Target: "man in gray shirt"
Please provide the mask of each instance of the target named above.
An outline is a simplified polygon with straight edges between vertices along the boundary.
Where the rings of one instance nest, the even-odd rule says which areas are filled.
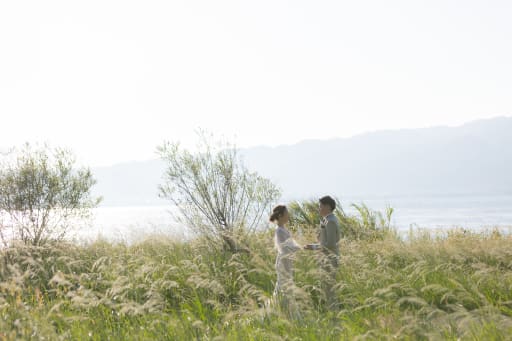
[[[336,282],[336,275],[338,268],[339,248],[338,243],[341,238],[341,231],[339,221],[333,212],[336,207],[336,201],[329,196],[325,196],[319,199],[319,212],[322,218],[318,235],[318,239],[323,255],[320,263],[322,270],[327,274],[323,284],[325,292],[328,307],[332,309],[336,307],[337,303],[336,293],[334,291],[334,286]]]

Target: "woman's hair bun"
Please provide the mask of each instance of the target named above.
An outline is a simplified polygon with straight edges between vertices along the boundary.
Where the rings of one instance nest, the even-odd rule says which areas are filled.
[[[270,222],[274,222],[277,220],[286,212],[287,208],[285,205],[277,205],[273,210],[273,212],[270,217]]]

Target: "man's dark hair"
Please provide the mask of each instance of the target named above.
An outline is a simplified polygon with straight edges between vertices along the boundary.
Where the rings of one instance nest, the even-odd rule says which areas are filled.
[[[336,203],[334,199],[332,197],[328,196],[325,196],[319,199],[319,200],[321,204],[330,206],[332,210],[333,211],[334,211],[336,207]]]

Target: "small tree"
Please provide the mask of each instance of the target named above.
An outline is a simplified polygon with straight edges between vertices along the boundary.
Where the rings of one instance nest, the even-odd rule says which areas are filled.
[[[86,168],[75,168],[75,159],[71,152],[63,149],[52,149],[47,146],[35,148],[26,143],[22,148],[16,148],[2,157],[0,164],[0,214],[15,239],[21,240],[27,244],[41,245],[50,240],[62,240],[74,224],[78,223],[82,219],[90,217],[91,209],[99,203],[100,199],[91,197],[91,188],[95,183],[90,170]]]
[[[208,238],[212,241],[220,241],[231,251],[237,251],[239,247],[233,239],[236,231],[251,232],[261,223],[263,215],[269,211],[269,207],[280,196],[280,192],[272,182],[254,172],[250,172],[243,164],[234,146],[228,143],[211,144],[212,137],[199,132],[199,150],[194,154],[181,148],[179,144],[166,142],[157,149],[159,154],[166,164],[166,170],[164,176],[164,184],[159,186],[160,196],[169,199],[179,211],[177,218],[188,225],[192,231]]]

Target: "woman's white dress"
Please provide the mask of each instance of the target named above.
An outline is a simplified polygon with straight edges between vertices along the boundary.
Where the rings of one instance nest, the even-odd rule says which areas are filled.
[[[277,279],[276,286],[274,292],[274,301],[278,302],[284,308],[292,315],[297,315],[298,311],[292,305],[294,301],[292,297],[294,284],[293,279],[293,254],[297,251],[301,249],[301,246],[292,238],[290,232],[285,228],[280,226],[276,229],[275,236],[275,244],[277,251],[277,257],[275,267],[276,265]]]

